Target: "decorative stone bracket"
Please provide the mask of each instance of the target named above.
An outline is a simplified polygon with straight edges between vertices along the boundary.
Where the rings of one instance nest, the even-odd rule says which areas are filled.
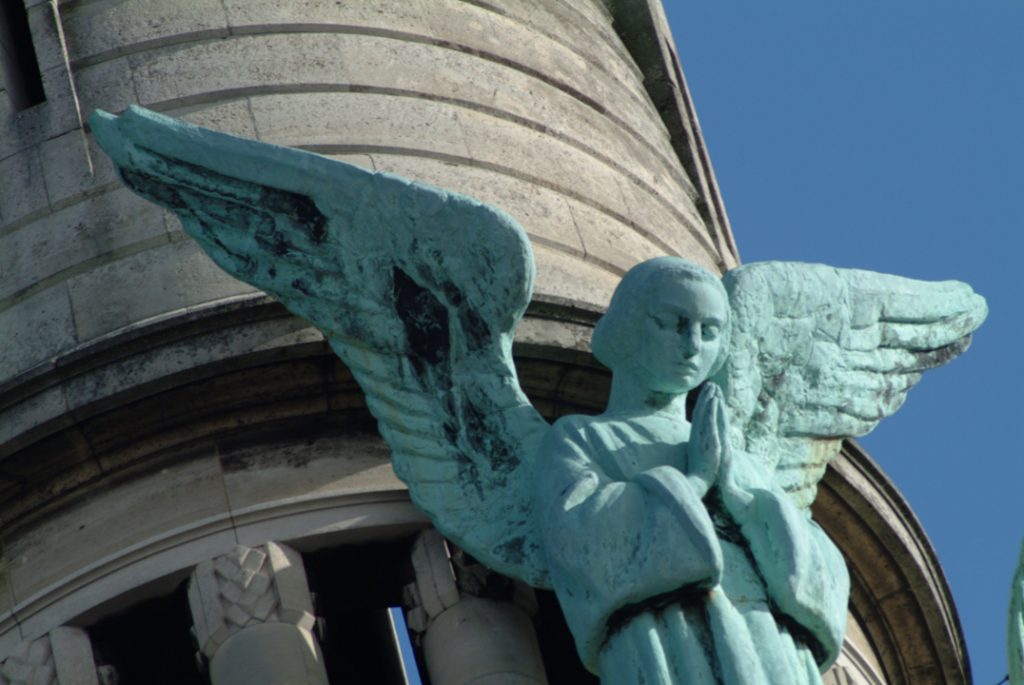
[[[417,580],[404,588],[408,624],[413,631],[419,633],[431,682],[440,685],[547,685],[547,679],[536,636],[529,615],[536,612],[536,601],[531,588],[517,581],[512,581],[471,560],[459,551],[452,555],[446,542],[438,531],[431,529],[420,533],[410,555]]]
[[[43,637],[21,643],[16,650],[0,664],[0,685],[117,685],[116,671],[110,666],[96,667],[89,637],[83,629],[69,627],[58,627]]]
[[[301,555],[290,547],[270,542],[260,547],[238,546],[230,553],[199,564],[194,571],[188,592],[196,639],[201,651],[210,661],[211,682],[215,685],[269,685],[286,682],[292,684],[328,685],[320,650],[312,631],[316,621]]]

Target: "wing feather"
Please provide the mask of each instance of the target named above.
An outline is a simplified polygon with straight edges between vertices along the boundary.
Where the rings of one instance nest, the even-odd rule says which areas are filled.
[[[98,112],[90,121],[97,140],[114,160],[125,183],[141,195],[177,213],[186,230],[221,267],[234,276],[276,296],[287,308],[322,330],[365,392],[367,403],[391,449],[395,471],[409,486],[411,496],[441,531],[491,567],[540,586],[547,586],[547,563],[534,537],[530,492],[533,454],[549,427],[521,392],[511,357],[512,334],[530,299],[535,267],[527,238],[516,222],[501,211],[462,196],[386,174],[374,173],[312,154],[241,139],[202,129],[136,107],[118,117]]]
[[[953,281],[925,282],[883,274],[803,263],[767,262],[742,266],[726,274],[723,281],[729,294],[733,315],[729,357],[715,379],[724,389],[730,412],[730,441],[740,449],[761,459],[774,473],[777,482],[803,507],[809,507],[828,462],[839,452],[843,438],[863,436],[898,409],[923,372],[946,363],[966,349],[971,334],[987,316],[986,302],[965,284]]]

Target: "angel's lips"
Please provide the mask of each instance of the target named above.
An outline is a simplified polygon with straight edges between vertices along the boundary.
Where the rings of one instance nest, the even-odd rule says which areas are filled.
[[[687,376],[691,375],[699,370],[697,365],[689,362],[680,362],[673,365],[675,370],[681,375]]]

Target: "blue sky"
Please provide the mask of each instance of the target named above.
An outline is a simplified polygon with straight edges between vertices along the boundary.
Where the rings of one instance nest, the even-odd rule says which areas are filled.
[[[966,355],[922,380],[900,412],[861,442],[899,487],[919,517],[938,552],[955,597],[968,644],[976,685],[994,685],[1006,674],[1005,635],[1009,586],[1024,529],[1024,461],[1018,427],[1024,423],[1024,407],[1016,386],[1024,381],[1024,356],[1020,354],[1024,220],[1024,0],[922,0],[835,2],[816,0],[664,0],[676,42],[743,261],[796,260],[870,269],[926,279],[966,280],[989,299],[990,316]]]

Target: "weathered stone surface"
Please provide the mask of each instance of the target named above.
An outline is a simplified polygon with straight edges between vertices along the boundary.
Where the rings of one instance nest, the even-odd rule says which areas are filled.
[[[191,523],[226,513],[228,509],[219,463],[211,453],[170,464],[158,471],[132,480],[116,488],[116,496],[88,499],[66,507],[28,527],[22,527],[5,551],[15,600],[20,603],[51,586],[62,582],[108,556],[130,548],[139,542]]]
[[[100,685],[93,653],[88,634],[81,628],[61,626],[48,633],[57,677],[55,685]]]
[[[461,122],[465,114],[445,104],[423,99],[390,97],[383,95],[359,93],[320,93],[295,95],[265,96],[252,99],[252,111],[261,140],[293,146],[300,141],[305,145],[373,146],[404,151],[411,155],[422,154],[449,155],[466,158],[469,154]],[[325,119],[333,123],[324,126]]]
[[[142,388],[162,379],[179,384],[200,381],[232,370],[232,360],[247,357],[247,363],[253,363],[252,356],[264,352],[271,353],[281,347],[293,355],[301,354],[301,346],[313,345],[318,347],[323,338],[321,333],[297,319],[280,317],[272,320],[236,325],[168,343],[153,349],[144,350],[70,379],[65,391],[69,404],[79,417],[87,417],[104,406],[102,400],[120,396],[134,388],[140,389],[140,394],[132,399],[144,399]],[[222,380],[217,389],[222,393],[219,400],[212,397],[191,399],[187,403],[194,408],[194,402],[230,402],[226,390],[238,388],[239,393],[246,381],[254,378],[258,371],[229,385]],[[315,376],[310,378],[314,387],[321,384]],[[180,411],[189,411],[190,407],[182,407]],[[292,368],[288,373],[297,374]]]
[[[77,67],[74,72],[81,105],[84,112],[90,112],[100,107],[108,108],[114,111],[120,111],[132,104],[138,104],[138,99],[133,78],[131,65],[127,56],[122,56],[97,63]]]
[[[11,377],[51,358],[59,352],[71,348],[78,340],[71,305],[66,284],[58,284],[23,300],[6,300],[0,307],[0,331],[4,331],[4,344],[0,346],[0,367]]]
[[[15,116],[9,109],[9,98],[0,99],[0,160],[79,127],[78,113],[71,91],[66,68],[62,64],[42,72],[42,81],[47,100],[32,108],[30,116]]]
[[[170,3],[159,0],[133,0],[128,8],[124,4],[110,2],[73,5],[63,12],[64,29],[76,60],[96,60],[108,58],[120,52],[135,51],[141,46],[157,45],[161,42],[181,42],[227,35],[227,23],[223,7],[217,0],[197,0],[187,3]]]
[[[252,288],[220,274],[205,256],[192,243],[175,240],[97,267],[68,281],[76,319],[78,339],[86,341],[148,318],[173,312],[201,303],[250,292]],[[113,290],[108,285],[113,282],[132,286]]]
[[[314,435],[303,441],[283,441],[277,444],[270,438],[267,443],[247,447],[222,448],[221,453],[227,496],[234,509],[248,509],[279,500],[295,497],[357,491],[363,492],[395,490],[403,487],[391,471],[389,450],[383,440],[373,435],[352,435],[347,432],[339,436],[325,435],[318,437]]]
[[[115,170],[109,159],[79,128],[47,141],[40,146],[46,184],[51,204],[56,206],[65,203],[71,198],[117,181]]]
[[[273,571],[266,562],[267,556],[266,549],[237,546],[231,553],[199,564],[193,574],[189,587],[189,601],[194,618],[197,640],[202,651],[209,657],[213,657],[219,647],[228,637],[250,625],[279,621],[279,602],[274,585]]]
[[[51,214],[0,237],[0,271],[6,275],[0,283],[0,301],[30,287],[52,287],[80,270],[115,260],[118,256],[136,249],[145,249],[146,242],[167,233],[162,212],[155,206],[142,200],[123,187],[112,187],[109,192],[103,192]]]
[[[211,661],[211,678],[214,685],[291,682],[327,685],[321,656],[311,632],[315,622],[312,603],[301,557],[296,551],[284,545],[270,542],[258,547],[237,546],[229,553],[199,564],[192,575],[188,592],[196,636],[201,650]]]
[[[0,184],[0,219],[5,225],[10,224],[27,214],[44,209],[49,205],[39,151],[35,147],[0,159],[0,177],[4,178],[4,183]]]
[[[40,638],[23,642],[12,650],[7,651],[0,655],[0,685],[100,685],[91,645],[87,633],[80,628],[58,627]]]
[[[323,663],[323,658],[312,634],[295,626],[282,623],[266,623],[253,626],[228,638],[210,664],[210,676],[212,685],[275,685],[279,683],[300,683],[304,685],[328,685]]]
[[[258,138],[259,134],[256,128],[250,98],[245,98],[216,104],[197,107],[188,107],[182,114],[182,119],[198,125],[240,136]]]
[[[0,666],[0,685],[58,685],[56,671],[48,636],[36,640],[23,642],[17,650],[9,655]]]

